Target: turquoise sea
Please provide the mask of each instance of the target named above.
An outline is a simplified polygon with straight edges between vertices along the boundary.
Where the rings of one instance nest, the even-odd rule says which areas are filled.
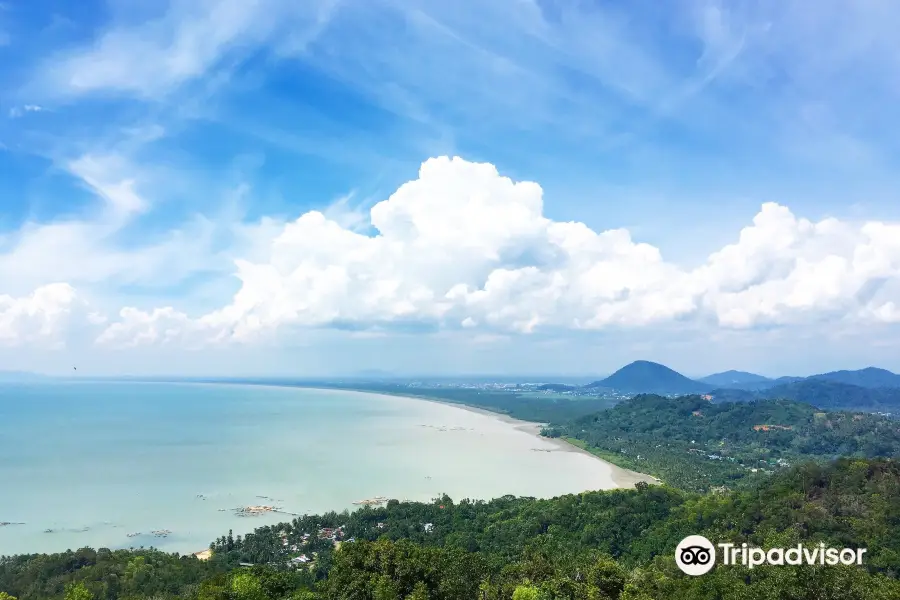
[[[455,498],[490,498],[509,494],[545,497],[586,490],[615,487],[610,466],[581,453],[559,451],[559,445],[499,418],[443,404],[413,399],[353,392],[252,386],[138,383],[54,383],[0,384],[0,522],[12,523],[0,527],[0,554],[62,551],[86,546],[117,548],[148,546],[186,553],[202,550],[214,539],[232,529],[238,535],[266,523],[290,520],[291,515],[235,516],[234,507],[269,504],[297,514],[353,509],[353,501],[377,496],[426,501],[444,492]],[[165,537],[154,536],[151,531],[170,530]]]

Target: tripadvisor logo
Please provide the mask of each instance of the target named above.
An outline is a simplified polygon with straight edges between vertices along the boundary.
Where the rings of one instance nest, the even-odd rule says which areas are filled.
[[[683,539],[676,548],[675,555],[676,564],[684,573],[694,576],[702,575],[710,571],[717,562],[717,554],[719,564],[728,566],[739,565],[752,569],[757,566],[766,565],[861,565],[866,549],[836,548],[828,547],[823,543],[811,546],[801,544],[788,548],[773,548],[766,550],[746,544],[720,543],[715,545],[703,536],[692,535]]]
[[[696,576],[704,574],[713,568],[715,561],[716,553],[714,545],[705,537],[697,535],[690,535],[682,540],[676,548],[675,557],[676,563],[683,572],[689,575]]]

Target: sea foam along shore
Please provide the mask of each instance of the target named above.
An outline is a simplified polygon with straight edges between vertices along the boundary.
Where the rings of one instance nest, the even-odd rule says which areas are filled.
[[[232,382],[225,381],[210,383],[201,383],[201,385],[241,385],[282,388],[296,388],[312,390],[352,392],[377,396],[399,397],[440,404],[490,417],[512,426],[541,440],[553,444],[561,451],[579,453],[590,457],[606,465],[610,470],[610,478],[617,488],[632,488],[639,482],[644,482],[652,484],[659,484],[660,480],[650,475],[628,470],[609,462],[590,452],[559,438],[547,438],[539,435],[545,424],[517,419],[505,414],[456,402],[452,402],[425,395],[408,393],[373,391],[363,389],[330,387],[325,388],[310,386],[281,384],[274,382],[256,383]]]

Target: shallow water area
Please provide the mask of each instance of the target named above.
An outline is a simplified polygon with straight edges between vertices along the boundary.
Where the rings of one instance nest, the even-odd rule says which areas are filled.
[[[254,386],[144,383],[58,383],[0,384],[0,522],[11,524],[0,526],[0,554],[62,551],[86,546],[117,548],[148,546],[185,553],[203,550],[214,539],[230,531],[245,533],[260,525],[290,520],[293,515],[355,508],[354,502],[379,496],[426,501],[444,492],[455,498],[492,498],[508,494],[547,497],[586,490],[615,488],[612,467],[583,453],[559,451],[559,445],[496,416],[416,399],[344,391]],[[241,517],[236,508],[269,505],[281,511]]]

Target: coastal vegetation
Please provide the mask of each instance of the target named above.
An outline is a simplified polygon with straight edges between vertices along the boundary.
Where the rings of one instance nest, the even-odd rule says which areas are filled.
[[[588,492],[546,500],[506,497],[484,502],[438,498],[429,504],[392,501],[381,507],[367,506],[354,511],[301,517],[242,536],[223,536],[212,544],[212,556],[207,561],[150,550],[133,551],[83,550],[58,554],[0,558],[0,591],[19,600],[195,599],[200,600],[507,600],[512,599],[631,600],[712,598],[886,600],[900,597],[900,539],[894,534],[900,526],[900,467],[896,461],[840,459],[826,465],[800,464],[741,490],[704,495],[646,483],[629,490]],[[686,577],[676,568],[673,556],[676,543],[687,534],[702,534],[711,539],[769,547],[821,542],[840,547],[868,548],[867,561],[861,566],[718,566],[704,577]]]
[[[674,486],[691,491],[705,491],[722,486],[733,487],[742,485],[802,461],[828,461],[840,457],[900,457],[900,421],[875,414],[820,410],[812,405],[784,400],[766,400],[731,403],[713,403],[701,396],[670,398],[653,395],[639,395],[605,411],[550,425],[542,432],[548,436],[565,438],[605,459],[627,468],[653,475]]]

